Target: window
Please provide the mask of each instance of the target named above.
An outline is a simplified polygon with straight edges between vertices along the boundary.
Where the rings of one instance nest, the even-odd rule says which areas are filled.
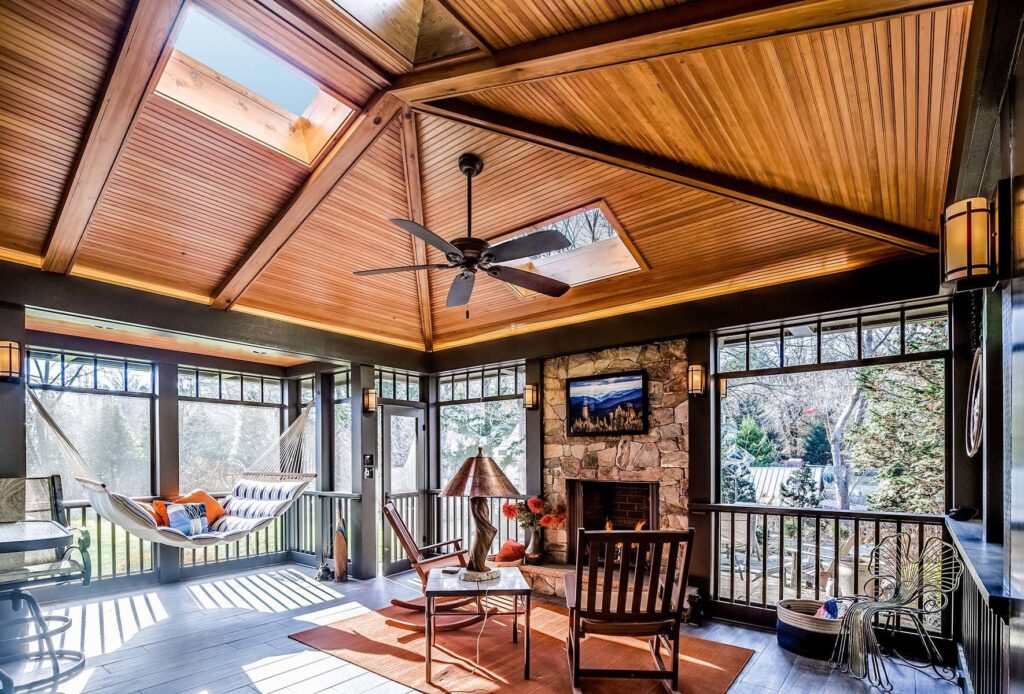
[[[193,6],[189,10],[175,43],[175,48],[157,84],[158,93],[305,163],[311,163],[352,112],[350,108],[322,90],[306,76],[209,12]]]
[[[440,424],[440,483],[443,487],[468,456],[476,455],[478,447],[483,447],[485,454],[493,458],[516,488],[522,492],[526,484],[525,457],[525,410],[523,406],[522,394],[525,382],[525,367],[520,365],[490,367],[477,371],[439,376]]]
[[[154,373],[152,364],[112,357],[32,349],[28,350],[28,386],[34,390],[57,424],[76,447],[100,479],[118,491],[133,496],[149,496],[152,492],[152,405]],[[50,431],[32,405],[28,403],[26,418],[27,469],[32,476],[60,474],[66,499],[85,499],[84,491],[76,481],[74,472],[64,459]]]
[[[281,434],[284,412],[281,379],[250,374],[205,370],[183,367],[178,373],[179,413],[179,488],[184,491],[200,488],[212,493],[229,492],[244,470],[275,442]]]
[[[400,372],[384,369],[376,369],[375,374],[376,389],[378,398],[416,402],[420,401],[420,378],[418,374]]]
[[[350,373],[346,372],[335,373],[333,393],[335,419],[334,444],[334,490],[342,492],[352,492],[352,418],[353,408],[351,396]]]
[[[647,269],[647,266],[606,203],[600,201],[591,205],[574,210],[515,232],[492,243],[523,236],[541,229],[557,229],[568,239],[571,245],[565,250],[542,254],[509,264],[519,268],[539,273],[575,286],[619,275]],[[536,295],[528,290],[509,285],[515,291],[525,297]]]
[[[751,357],[750,369],[719,374],[728,380],[727,395],[719,401],[720,498],[723,503],[734,503],[896,512],[942,513],[945,509],[947,400],[945,386],[949,341],[947,307],[942,305],[834,319],[775,330],[777,349],[781,347],[785,367]],[[752,355],[758,342],[768,343],[767,332],[719,337],[718,366],[732,366],[738,361],[736,344],[748,345]],[[810,357],[820,349],[820,363]]]

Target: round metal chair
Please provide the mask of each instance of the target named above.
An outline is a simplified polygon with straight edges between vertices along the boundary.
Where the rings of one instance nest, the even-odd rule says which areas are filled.
[[[834,669],[868,681],[883,691],[893,691],[885,665],[885,655],[878,639],[878,629],[892,638],[903,622],[909,622],[919,638],[928,659],[923,664],[906,658],[893,648],[889,649],[893,655],[909,666],[922,670],[930,668],[938,678],[949,681],[956,680],[956,670],[946,666],[925,624],[929,617],[940,615],[959,586],[964,569],[954,547],[937,537],[930,537],[922,543],[909,533],[903,532],[884,538],[872,551],[870,559],[873,573],[862,586],[866,594],[840,598],[851,603],[842,619],[840,634],[830,662]]]

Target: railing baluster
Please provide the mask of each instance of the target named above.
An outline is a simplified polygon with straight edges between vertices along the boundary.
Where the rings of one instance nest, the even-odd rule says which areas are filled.
[[[779,570],[778,593],[778,600],[781,601],[784,597],[785,569],[784,553],[785,537],[785,517],[780,512],[779,517],[779,533],[778,537],[779,557]]]
[[[796,554],[794,562],[793,579],[796,585],[796,599],[801,598],[802,586],[802,553],[804,516],[796,515],[797,537]]]
[[[761,579],[762,589],[761,606],[766,608],[767,604],[768,563],[768,535],[769,529],[768,524],[768,514],[762,514],[762,541],[761,564]]]
[[[814,567],[814,580],[815,600],[820,600],[820,578],[821,556],[820,537],[822,520],[819,518],[815,518],[815,544]]]
[[[746,532],[745,545],[745,599],[748,606],[751,604],[751,537],[752,530],[751,525],[752,515],[748,513],[744,515]]]

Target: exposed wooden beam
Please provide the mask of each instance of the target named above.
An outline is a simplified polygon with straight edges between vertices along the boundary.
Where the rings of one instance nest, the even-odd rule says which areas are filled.
[[[974,0],[954,132],[946,194],[946,205],[958,199],[990,195],[1000,174],[998,130],[1001,109],[1011,82],[1016,60],[1024,40],[1024,3],[1013,0]]]
[[[146,99],[153,91],[172,49],[175,36],[188,4],[188,0],[137,0],[131,14],[119,53],[111,69],[102,95],[95,110],[89,131],[79,152],[73,172],[66,186],[60,208],[45,246],[42,267],[47,271],[69,273],[91,217],[123,146]]]
[[[937,252],[938,240],[928,233],[730,177],[722,174],[561,129],[537,123],[457,99],[446,99],[414,105],[417,110],[592,160],[693,187],[746,203],[767,208],[888,243],[918,254]]]
[[[405,179],[410,220],[425,225],[422,191],[420,162],[416,121],[416,114],[406,106],[402,113],[402,143]],[[433,340],[433,332],[428,271],[422,270],[415,273],[424,344],[427,351],[432,350]],[[413,264],[427,264],[426,244],[420,239],[413,236]]]
[[[217,290],[211,300],[212,307],[224,309],[230,308],[280,251],[302,225],[345,177],[401,110],[402,102],[386,94],[379,93],[355,119],[331,151],[278,213]]]
[[[965,4],[967,0],[694,0],[683,4],[602,24],[503,50],[475,60],[443,65],[401,76],[395,82],[392,92],[409,103],[454,96],[490,88],[697,50],[861,22],[938,7]]]
[[[324,50],[356,71],[379,89],[390,84],[391,76],[374,62],[364,56],[364,52],[336,32],[327,28],[320,20],[311,16],[307,11],[292,0],[255,0],[280,19],[311,39]],[[374,53],[374,57],[391,69],[411,69],[411,62],[374,34],[368,31],[343,7],[331,1],[330,11],[337,13],[332,18],[348,30],[373,39],[375,48],[379,48],[380,54]]]

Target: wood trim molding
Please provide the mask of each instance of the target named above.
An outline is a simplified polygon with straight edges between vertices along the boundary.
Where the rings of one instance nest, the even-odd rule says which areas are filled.
[[[422,186],[416,115],[409,107],[404,107],[402,114],[402,125],[401,134],[405,180],[410,220],[425,226],[422,190]],[[430,294],[429,276],[426,270],[415,272],[417,292],[424,344],[426,351],[431,351],[433,344],[433,333]],[[420,265],[427,263],[426,247],[423,240],[413,237],[413,264]]]
[[[931,234],[744,181],[679,162],[569,131],[533,122],[457,99],[445,99],[414,105],[416,110],[592,160],[707,191],[728,198],[774,210],[884,242],[918,254],[938,252],[938,239]]]
[[[61,205],[44,249],[42,266],[46,271],[69,273],[90,220],[122,149],[146,100],[152,93],[173,48],[174,40],[190,0],[137,0],[128,22],[119,53],[109,73],[103,93],[95,109],[89,131],[79,152],[74,169],[65,189]]]
[[[697,50],[862,22],[940,7],[965,4],[966,0],[874,0],[870,2],[852,2],[845,0],[695,0],[683,4],[594,26],[504,50],[473,60],[418,71],[398,77],[392,89],[395,95],[410,103],[454,96],[491,88]]]
[[[215,308],[224,309],[231,308],[298,230],[350,171],[388,126],[401,109],[402,102],[384,93],[378,93],[361,113],[355,117],[339,141],[274,218],[213,295],[210,305]]]

